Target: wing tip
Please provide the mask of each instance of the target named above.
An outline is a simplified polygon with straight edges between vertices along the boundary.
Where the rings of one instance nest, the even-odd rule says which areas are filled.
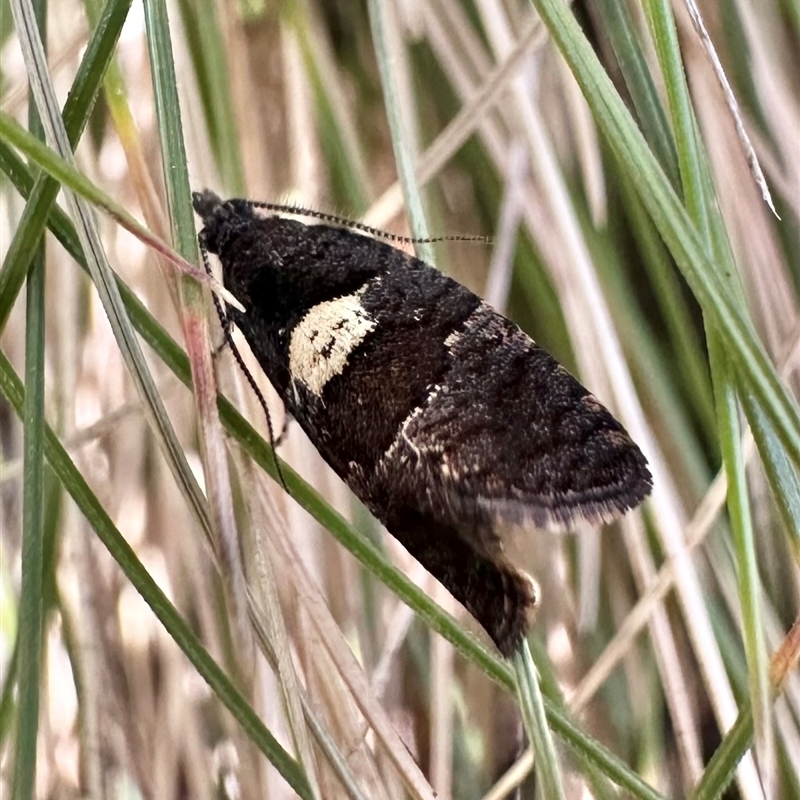
[[[512,499],[478,498],[478,503],[492,515],[513,524],[532,524],[541,529],[559,533],[573,529],[576,523],[582,522],[594,526],[610,524],[642,503],[651,494],[653,483],[649,470],[645,466],[635,480],[629,480],[620,485],[588,491],[573,492],[546,497]]]

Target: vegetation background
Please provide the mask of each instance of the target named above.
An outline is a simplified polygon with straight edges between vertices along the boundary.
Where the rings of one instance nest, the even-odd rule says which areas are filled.
[[[0,795],[27,798],[390,798],[613,797],[800,798],[800,632],[800,415],[798,409],[800,217],[800,5],[797,0],[722,2],[508,0],[339,1],[129,0],[3,0],[0,23],[0,252],[0,482]],[[536,531],[518,543],[519,557],[541,580],[543,601],[529,640],[545,697],[546,723],[521,702],[538,755],[533,769],[514,685],[526,672],[500,660],[470,619],[370,518],[330,473],[294,424],[280,450],[288,495],[276,482],[262,414],[227,351],[211,359],[220,337],[208,291],[176,269],[183,259],[198,264],[189,191],[209,186],[222,195],[297,202],[409,235],[487,234],[492,246],[447,241],[424,255],[512,316],[612,408],[650,458],[656,483],[651,501],[610,528],[558,539]],[[215,370],[227,401],[215,402]],[[47,53],[36,50],[36,18]]]

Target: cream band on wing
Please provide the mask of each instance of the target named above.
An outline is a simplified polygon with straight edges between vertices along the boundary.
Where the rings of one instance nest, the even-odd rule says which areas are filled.
[[[293,380],[300,381],[315,395],[319,397],[330,379],[342,373],[351,354],[377,325],[376,321],[370,317],[361,304],[360,298],[366,289],[366,285],[359,292],[321,303],[311,308],[294,328],[291,335],[289,355],[289,367]]]

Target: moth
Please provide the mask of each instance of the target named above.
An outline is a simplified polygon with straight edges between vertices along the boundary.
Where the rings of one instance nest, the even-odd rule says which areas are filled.
[[[207,190],[194,195],[194,208],[205,224],[198,238],[202,248],[220,258],[224,284],[246,309],[228,311],[288,410],[325,460],[395,538],[475,617],[505,656],[512,654],[526,634],[537,598],[536,583],[505,554],[502,535],[510,525],[566,530],[576,522],[605,523],[641,503],[653,486],[645,457],[618,421],[581,384],[519,328],[457,282],[405,252],[358,230],[326,224],[306,224],[275,212],[270,204],[235,199],[224,202]]]

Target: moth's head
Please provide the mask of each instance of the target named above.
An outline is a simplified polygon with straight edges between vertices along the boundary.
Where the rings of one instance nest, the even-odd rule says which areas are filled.
[[[217,211],[223,206],[223,201],[211,190],[206,189],[201,192],[193,192],[192,197],[194,210],[203,220],[205,224],[216,215]]]
[[[216,194],[209,190],[193,193],[193,207],[204,223],[204,227],[201,236],[203,244],[211,253],[219,254],[227,241],[236,236],[238,231],[251,224],[254,218],[252,207],[244,200],[221,200]]]

